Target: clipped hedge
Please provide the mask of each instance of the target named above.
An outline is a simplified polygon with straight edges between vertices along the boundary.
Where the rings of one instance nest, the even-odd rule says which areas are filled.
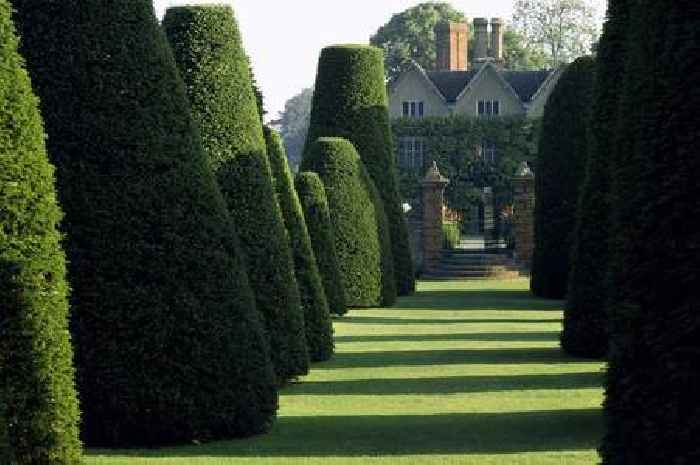
[[[589,147],[585,178],[583,182],[577,207],[577,220],[572,247],[569,282],[561,338],[562,348],[572,355],[596,358],[602,357],[607,353],[608,343],[606,308],[608,294],[607,281],[609,256],[610,214],[610,193],[611,161],[615,147],[615,125],[609,122],[617,120],[617,109],[622,86],[622,78],[626,48],[625,40],[628,20],[628,0],[612,0],[609,4],[606,24],[598,46],[592,111],[589,129]]]
[[[392,305],[396,302],[397,296],[397,291],[394,264],[391,247],[391,239],[389,223],[385,207],[378,189],[374,183],[369,178],[368,187],[371,196],[377,223],[377,231],[380,244],[381,272],[381,282],[382,294],[381,305],[387,307]]]
[[[564,298],[568,285],[569,260],[576,220],[576,211],[580,186],[583,182],[588,149],[588,123],[592,98],[592,88],[596,62],[588,56],[576,60],[565,70],[547,102],[543,119],[538,158],[536,162],[535,201],[535,240],[531,270],[531,289],[535,295],[547,298]]]
[[[309,233],[299,199],[294,187],[294,183],[280,136],[266,126],[264,130],[268,153],[274,177],[277,196],[285,221],[294,257],[295,272],[305,318],[305,334],[310,357],[312,361],[326,361],[333,355],[333,332],[328,303],[311,243]]]
[[[381,305],[383,296],[382,277],[381,244],[378,233],[378,219],[370,184],[371,180],[356,150],[349,141],[341,138],[319,138],[315,143],[311,144],[301,165],[302,171],[313,171],[318,174],[325,187],[331,220],[333,226],[336,252],[344,286],[346,304],[351,307],[372,307]]]
[[[697,399],[700,382],[700,293],[698,265],[700,261],[700,233],[695,220],[700,214],[700,159],[698,155],[700,123],[694,110],[700,103],[697,81],[700,77],[700,63],[697,52],[700,47],[700,5],[694,2],[640,0],[626,5],[630,12],[615,147],[612,160],[611,204],[613,215],[611,240],[610,333],[609,365],[604,406],[607,428],[601,451],[605,465],[660,464],[700,464],[700,404]]]
[[[78,436],[79,410],[76,393],[71,340],[68,330],[68,291],[65,256],[60,244],[61,236],[57,229],[62,213],[56,198],[53,168],[49,162],[44,143],[44,132],[36,98],[22,60],[17,52],[17,43],[8,1],[0,0],[0,302],[0,448],[0,463],[11,465],[30,465],[37,464],[72,465],[80,461],[81,446]]]
[[[335,315],[344,315],[347,311],[344,292],[343,278],[340,272],[337,255],[335,249],[335,236],[331,222],[328,204],[325,189],[321,180],[316,173],[307,171],[297,175],[295,182],[296,189],[303,211],[308,230],[327,298],[330,312]]]
[[[292,253],[281,210],[277,202],[260,119],[251,81],[251,73],[233,11],[229,6],[177,6],[167,9],[163,25],[175,53],[175,58],[184,79],[194,118],[199,125],[206,152],[215,171],[247,257],[248,273],[258,309],[264,317],[270,340],[272,358],[279,384],[308,372],[309,359],[304,328],[304,317],[294,272]]]
[[[249,286],[239,246],[222,197],[205,156],[167,40],[157,23],[151,1],[135,0],[116,5],[110,0],[25,2],[18,0],[16,18],[22,33],[22,45],[46,121],[50,156],[57,166],[59,195],[66,211],[65,227],[74,312],[72,327],[76,345],[77,377],[83,417],[82,439],[91,446],[155,446],[261,433],[267,429],[277,409],[276,387],[263,329]]]
[[[358,45],[326,47],[320,57],[305,152],[305,157],[310,152],[312,143],[319,137],[342,137],[348,139],[356,148],[381,196],[388,220],[397,291],[403,296],[415,291],[415,279],[406,223],[400,201],[388,109],[388,101],[384,78],[383,52],[378,48]]]

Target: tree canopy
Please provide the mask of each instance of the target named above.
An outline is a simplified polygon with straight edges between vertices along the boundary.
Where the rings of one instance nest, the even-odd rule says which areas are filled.
[[[314,92],[312,88],[305,88],[298,94],[289,99],[285,104],[285,109],[280,113],[280,117],[277,122],[280,126],[280,134],[284,142],[290,167],[294,169],[298,168],[301,163],[303,152],[309,126],[311,107]]]
[[[7,0],[0,0],[0,463],[7,465],[74,465],[80,461],[81,447],[78,435],[80,416],[76,393],[71,340],[68,331],[69,306],[65,256],[60,244],[62,236],[57,227],[63,214],[56,199],[54,171],[46,151],[43,126],[36,98],[21,57],[17,52],[17,40],[11,20],[11,11]]]
[[[185,83],[194,118],[199,125],[206,153],[215,172],[246,255],[248,274],[258,309],[264,316],[271,347],[271,356],[280,384],[308,371],[308,354],[304,332],[304,318],[294,272],[292,253],[281,210],[276,198],[258,106],[253,89],[249,64],[233,9],[224,5],[169,7],[162,23],[175,53],[175,59]]]
[[[546,104],[536,165],[535,238],[531,275],[531,289],[535,295],[550,298],[564,298],[567,290],[570,251],[576,222],[576,209],[579,196],[579,187],[583,182],[588,151],[588,123],[592,98],[592,88],[595,71],[595,61],[589,57],[581,57],[567,67]]]
[[[384,51],[385,68],[388,79],[392,82],[405,71],[410,60],[414,60],[426,69],[435,69],[437,56],[434,28],[440,21],[466,22],[466,16],[446,2],[425,2],[395,15],[370,38],[370,44],[380,48]]]
[[[599,34],[599,30],[596,7],[588,0],[517,0],[515,3],[512,23],[515,30],[524,37],[526,41],[534,47],[539,47],[546,55],[547,64],[553,68],[563,63],[567,63],[580,56],[590,54]]]
[[[261,433],[269,426],[278,404],[266,341],[245,271],[243,258],[223,199],[201,145],[182,82],[165,35],[157,23],[150,0],[134,0],[117,5],[111,0],[15,1],[16,19],[21,32],[22,46],[46,122],[49,154],[57,167],[59,195],[66,213],[65,227],[73,308],[71,327],[76,345],[76,367],[83,421],[82,439],[93,446],[152,446]]]

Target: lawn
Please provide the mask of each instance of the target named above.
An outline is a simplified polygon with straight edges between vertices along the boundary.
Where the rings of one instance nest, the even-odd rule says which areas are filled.
[[[159,450],[88,451],[87,465],[231,465],[305,464],[354,465],[366,464],[439,465],[592,465],[597,463],[596,448],[602,433],[601,403],[602,363],[567,357],[558,347],[562,302],[536,299],[529,296],[527,280],[422,282],[416,295],[401,299],[395,308],[356,310],[335,321],[337,352],[334,360],[316,365],[310,375],[282,392],[278,423],[269,435],[250,439]]]

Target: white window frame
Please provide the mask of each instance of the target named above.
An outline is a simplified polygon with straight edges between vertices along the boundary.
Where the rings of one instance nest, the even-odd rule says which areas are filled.
[[[481,160],[486,162],[490,164],[495,164],[497,159],[498,149],[496,143],[488,139],[482,139],[479,148],[479,156]]]
[[[402,101],[402,117],[406,118],[422,119],[425,115],[425,110],[426,106],[424,101],[412,100]],[[404,113],[404,109],[408,104],[408,114]],[[421,115],[421,113],[421,107],[423,111]]]
[[[482,99],[476,101],[476,105],[475,112],[478,117],[493,117],[502,116],[504,107],[503,102],[498,99]],[[485,112],[481,113],[479,112],[480,106],[483,106]],[[498,106],[498,112],[493,112],[496,105]],[[490,112],[486,110],[489,108]]]

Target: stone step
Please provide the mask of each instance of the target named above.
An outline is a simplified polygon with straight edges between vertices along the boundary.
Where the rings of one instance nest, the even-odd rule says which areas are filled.
[[[448,264],[440,264],[436,269],[441,271],[452,272],[457,272],[461,271],[468,272],[477,272],[492,273],[505,272],[515,268],[514,266],[498,265],[491,266],[487,265],[459,266],[452,266]]]
[[[502,255],[483,255],[481,256],[444,256],[440,258],[440,262],[461,263],[465,264],[484,263],[511,263],[513,259],[511,257]]]
[[[511,279],[518,278],[520,274],[519,270],[512,270],[503,271],[496,273],[492,273],[480,271],[444,271],[438,270],[428,274],[423,275],[420,279],[501,279]]]

